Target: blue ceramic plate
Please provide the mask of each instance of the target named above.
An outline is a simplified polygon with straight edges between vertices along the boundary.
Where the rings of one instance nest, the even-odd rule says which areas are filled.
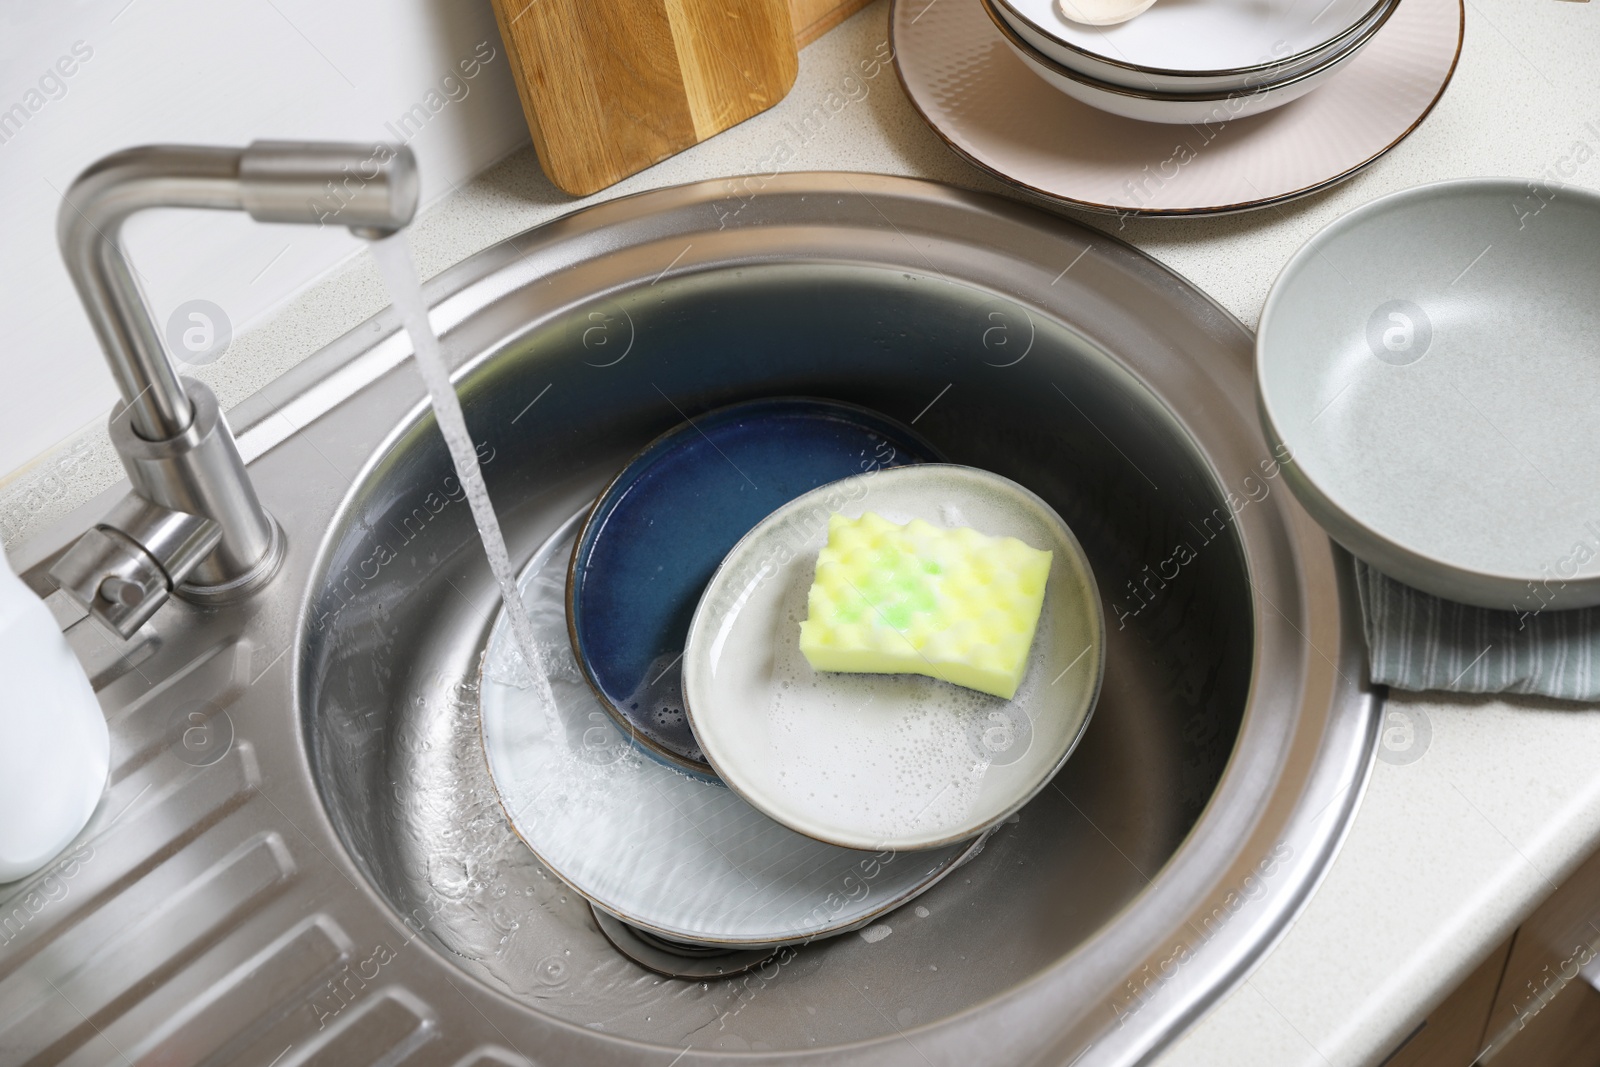
[[[704,587],[732,547],[767,515],[795,498],[831,482],[865,472],[943,459],[935,448],[908,427],[868,409],[839,402],[807,398],[773,398],[738,404],[699,415],[651,442],[601,494],[580,531],[574,548],[568,585],[568,624],[575,657],[603,706],[642,748],[673,766],[702,776],[715,777],[691,731],[683,703],[681,665],[689,625]]]

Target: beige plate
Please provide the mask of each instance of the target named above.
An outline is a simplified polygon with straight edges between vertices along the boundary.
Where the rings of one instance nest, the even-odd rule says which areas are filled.
[[[1105,657],[1104,618],[1093,571],[1073,533],[1047,502],[1008,478],[972,467],[929,463],[856,475],[813,490],[772,512],[730,551],[705,588],[691,624],[683,658],[685,707],[702,751],[728,787],[753,808],[797,833],[847,849],[903,851],[950,847],[1001,823],[1049,783],[1081,739],[1099,695]],[[818,672],[810,668],[799,648],[799,622],[805,616],[818,554],[828,541],[830,514],[858,518],[869,509],[897,524],[919,517],[944,528],[967,526],[1053,552],[1043,607],[1025,675],[1013,699],[1006,700],[917,675]]]
[[[1233,119],[1224,100],[1214,122],[1184,126],[1140,122],[1112,115],[1070,99],[1033,74],[1007,46],[976,0],[895,0],[890,22],[897,71],[914,106],[951,148],[1000,179],[1052,203],[1126,214],[1169,215],[1220,213],[1262,207],[1315,192],[1351,176],[1403,140],[1433,108],[1453,74],[1460,53],[1464,22],[1463,0],[1403,0],[1386,25],[1342,73],[1308,95],[1271,112],[1246,119]]]

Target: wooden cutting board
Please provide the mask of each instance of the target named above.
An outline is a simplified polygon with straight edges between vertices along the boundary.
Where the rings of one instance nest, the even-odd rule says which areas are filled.
[[[799,66],[788,0],[492,0],[536,149],[546,174],[560,188],[576,197],[595,192],[769,108],[783,98],[793,84]]]

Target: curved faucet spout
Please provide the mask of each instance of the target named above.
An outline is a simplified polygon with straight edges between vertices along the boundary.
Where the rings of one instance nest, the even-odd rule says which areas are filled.
[[[128,149],[105,157],[84,171],[67,192],[58,215],[58,239],[64,261],[83,301],[139,435],[149,440],[165,440],[187,429],[193,412],[121,248],[120,229],[127,217],[146,208],[175,207],[245,211],[258,221],[347,226],[354,231],[392,232],[410,223],[417,207],[420,186],[414,155],[404,146],[261,141],[242,149],[199,146],[154,145]]]

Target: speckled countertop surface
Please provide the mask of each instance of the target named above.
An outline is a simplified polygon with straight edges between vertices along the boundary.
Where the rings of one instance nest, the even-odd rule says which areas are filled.
[[[1446,699],[1433,695],[1394,695],[1389,706],[1425,726],[1424,754],[1410,762],[1379,761],[1344,849],[1300,919],[1248,980],[1160,1059],[1162,1065],[1354,1065],[1378,1061],[1600,841],[1600,709],[1531,700]],[[1600,2],[1467,0],[1467,38],[1455,80],[1434,112],[1414,135],[1360,176],[1320,196],[1243,215],[1206,219],[1142,220],[1079,216],[1139,246],[1187,277],[1252,327],[1278,269],[1302,243],[1339,214],[1387,192],[1428,181],[1475,175],[1543,177],[1600,189],[1600,100],[1592,90],[1600,59]],[[881,0],[804,51],[796,87],[779,107],[588,200],[574,202],[545,181],[529,149],[522,150],[434,206],[412,230],[420,270],[428,276],[507,236],[593,201],[683,181],[776,170],[855,170],[921,176],[999,192],[1001,187],[958,159],[921,123],[887,65],[865,78],[861,62],[886,54],[887,1]],[[364,252],[289,304],[267,324],[236,339],[226,358],[200,370],[225,406],[234,405],[301,359],[360,323],[388,303]],[[75,439],[8,482],[0,492],[7,542],[19,541],[107,487],[122,474],[102,430]],[[827,120],[802,123],[821,104]]]

